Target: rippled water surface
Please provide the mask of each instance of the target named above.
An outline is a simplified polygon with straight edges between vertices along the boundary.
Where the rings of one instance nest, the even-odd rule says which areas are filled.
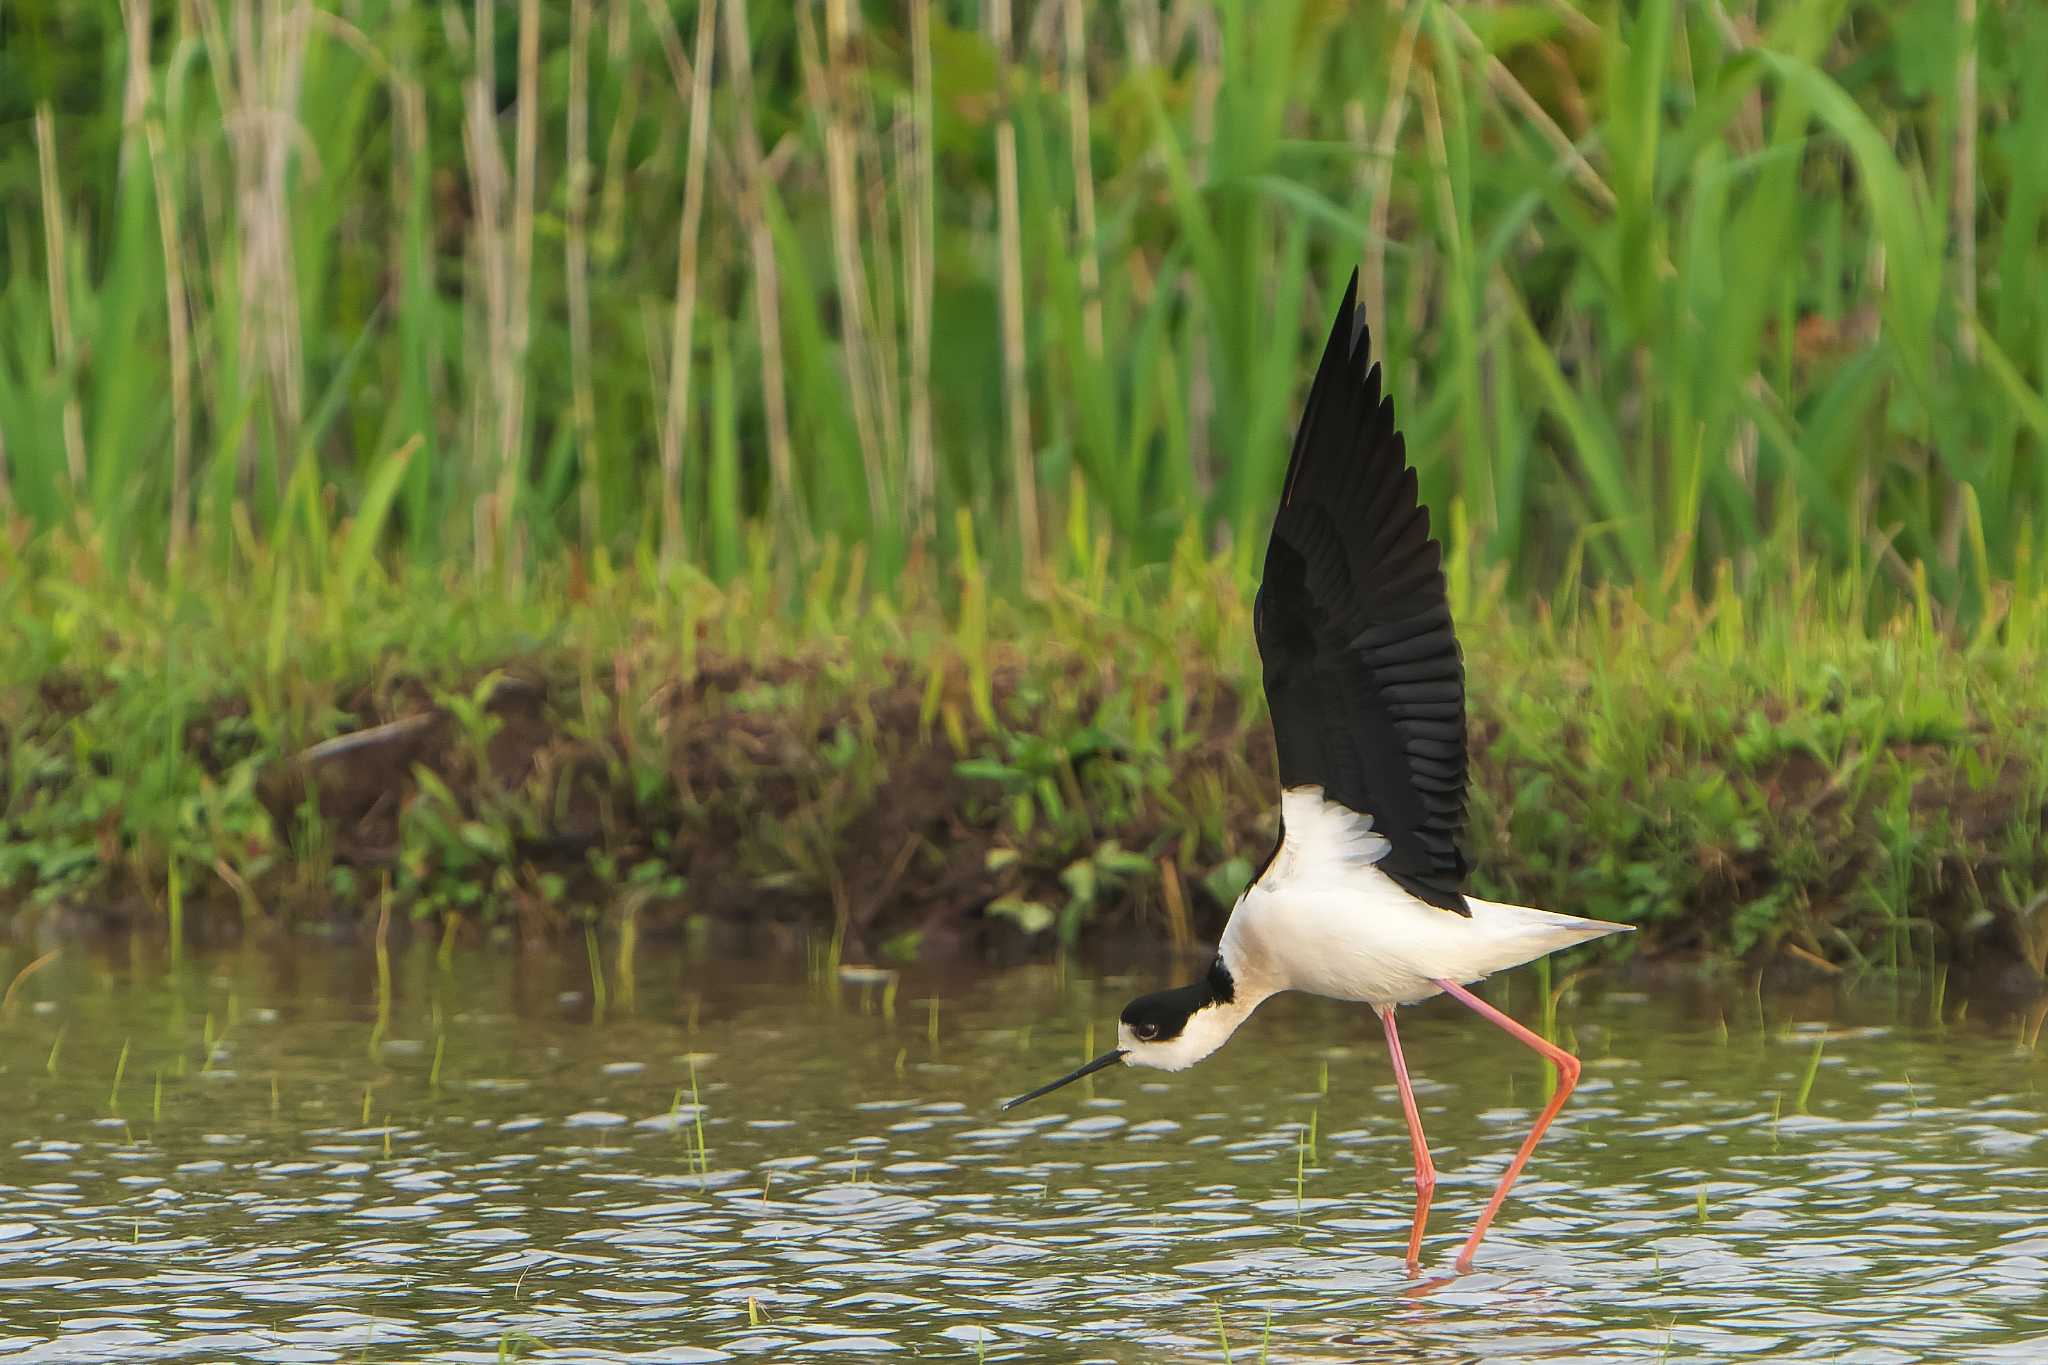
[[[1112,1071],[1005,1117],[993,1103],[1083,1059],[1128,992],[1161,982],[1035,970],[871,984],[644,952],[628,980],[608,957],[602,1001],[581,958],[398,954],[381,992],[375,958],[355,949],[299,946],[164,964],[76,946],[21,980],[0,1017],[0,1362],[142,1359],[308,1361],[982,1359],[1235,1360],[2048,1360],[2048,1162],[2038,1008],[2019,1000],[1935,1003],[1926,987],[1827,988],[1795,996],[1587,980],[1558,1004],[1555,1034],[1588,1060],[1583,1083],[1466,1276],[1448,1275],[1460,1238],[1544,1096],[1541,1063],[1482,1021],[1441,1000],[1405,1013],[1404,1039],[1442,1175],[1422,1281],[1400,1261],[1412,1199],[1408,1145],[1375,1022],[1365,1010],[1292,997],[1272,1002],[1220,1057],[1178,1077]],[[1496,1002],[1541,1023],[1534,975],[1489,986]],[[31,960],[0,948],[0,985]]]

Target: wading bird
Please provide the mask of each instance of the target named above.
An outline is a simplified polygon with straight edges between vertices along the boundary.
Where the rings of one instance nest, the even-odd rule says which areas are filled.
[[[1215,1052],[1265,999],[1289,989],[1369,1004],[1380,1016],[1412,1143],[1417,1194],[1406,1262],[1415,1271],[1436,1176],[1400,1045],[1395,1008],[1447,993],[1554,1064],[1560,1083],[1510,1164],[1457,1258],[1464,1271],[1530,1154],[1575,1087],[1579,1061],[1465,988],[1490,974],[1631,927],[1481,899],[1462,891],[1469,867],[1460,845],[1465,819],[1467,767],[1463,670],[1436,543],[1370,346],[1354,273],[1308,395],[1282,488],[1253,617],[1277,753],[1281,789],[1279,842],[1233,909],[1212,964],[1190,985],[1137,998],[1121,1012],[1117,1046],[1069,1075],[1009,1102],[1014,1107],[1118,1062],[1179,1072]]]

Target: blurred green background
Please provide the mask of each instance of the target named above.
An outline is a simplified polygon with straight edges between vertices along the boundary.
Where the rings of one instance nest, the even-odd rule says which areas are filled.
[[[403,560],[517,574],[574,552],[683,562],[720,579],[853,546],[870,590],[958,561],[967,533],[997,574],[1162,561],[1191,529],[1253,561],[1312,357],[1355,263],[1426,496],[1461,554],[1528,594],[1584,579],[1627,582],[1648,599],[1779,572],[1790,557],[1969,608],[2040,578],[2048,374],[2048,8],[2029,0],[1169,3],[568,0],[11,1],[0,16],[0,497],[17,549],[56,528],[149,573],[190,555],[229,573],[285,546],[323,573]]]

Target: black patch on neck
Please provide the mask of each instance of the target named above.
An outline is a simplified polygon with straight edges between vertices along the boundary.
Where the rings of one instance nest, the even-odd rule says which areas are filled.
[[[1121,1020],[1141,1042],[1167,1042],[1179,1037],[1194,1013],[1207,1006],[1233,1002],[1235,995],[1234,980],[1219,954],[1201,979],[1188,985],[1140,997],[1130,1002],[1122,1011]]]

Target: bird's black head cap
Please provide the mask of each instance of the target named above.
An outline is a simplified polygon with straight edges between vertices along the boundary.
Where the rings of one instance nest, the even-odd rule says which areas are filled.
[[[1146,995],[1133,1000],[1123,1009],[1120,1020],[1140,1042],[1167,1042],[1179,1037],[1191,1017],[1199,1010],[1210,1005],[1231,1003],[1235,995],[1234,979],[1219,955],[1212,963],[1203,977],[1188,985]]]
[[[1182,1070],[1210,1054],[1225,1041],[1263,997],[1257,993],[1240,1001],[1237,982],[1219,955],[1200,979],[1189,985],[1141,997],[1126,1006],[1120,1018],[1118,1045],[1071,1073],[1008,1102],[1004,1108],[1012,1108],[1118,1063],[1172,1071]]]

